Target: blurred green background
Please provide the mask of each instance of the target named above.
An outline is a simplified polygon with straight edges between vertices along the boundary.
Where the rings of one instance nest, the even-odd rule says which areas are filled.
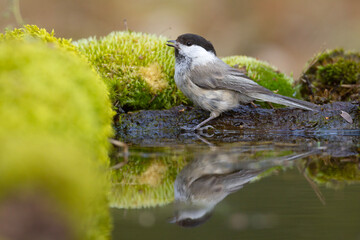
[[[237,1],[233,0],[201,0],[195,1],[185,0],[181,1],[169,0],[136,0],[132,1],[106,0],[102,1],[94,0],[19,0],[21,15],[24,23],[37,25],[45,28],[49,31],[55,30],[56,36],[70,38],[74,40],[91,36],[103,36],[112,31],[125,30],[124,19],[127,19],[127,26],[130,30],[163,35],[170,38],[175,38],[180,34],[187,32],[197,33],[211,40],[220,56],[245,55],[265,60],[278,67],[280,71],[289,74],[293,73],[296,80],[299,76],[307,60],[311,58],[315,53],[327,48],[343,47],[349,50],[360,50],[360,1],[352,0],[320,0],[314,1],[306,0],[302,1],[292,0],[260,0],[256,1],[244,0]],[[0,0],[0,25],[1,29],[18,26],[11,7],[14,0]]]

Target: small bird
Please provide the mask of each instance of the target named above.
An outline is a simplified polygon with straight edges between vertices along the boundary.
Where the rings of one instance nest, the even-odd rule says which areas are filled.
[[[188,33],[179,36],[176,40],[171,40],[167,41],[167,46],[175,48],[175,74],[174,76],[177,87],[196,105],[205,110],[210,112],[210,117],[203,121],[193,128],[183,128],[191,131],[202,130],[211,126],[200,128],[205,124],[211,120],[217,118],[221,113],[235,108],[242,104],[248,104],[256,100],[275,103],[292,107],[313,111],[317,111],[317,105],[304,101],[276,94],[269,90],[261,86],[248,77],[248,76],[237,69],[231,67],[216,56],[216,52],[211,42],[198,35]]]

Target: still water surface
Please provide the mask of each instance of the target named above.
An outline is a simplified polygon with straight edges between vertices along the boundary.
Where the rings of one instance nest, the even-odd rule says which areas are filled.
[[[173,199],[161,206],[155,206],[137,209],[127,209],[118,206],[111,209],[114,221],[113,239],[264,239],[360,239],[360,136],[359,132],[328,132],[310,136],[275,137],[270,141],[253,141],[253,135],[248,142],[243,137],[238,142],[235,137],[226,142],[212,142],[210,138],[198,136],[180,138],[176,140],[160,139],[155,143],[133,143],[130,147],[129,165],[133,161],[153,161],[161,158],[171,162],[173,158],[185,162],[184,167],[178,167],[172,183]],[[129,171],[129,169],[120,169],[119,171]]]

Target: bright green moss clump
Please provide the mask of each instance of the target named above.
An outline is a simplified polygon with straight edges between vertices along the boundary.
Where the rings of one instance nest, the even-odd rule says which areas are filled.
[[[56,47],[59,48],[67,50],[70,52],[78,53],[78,51],[75,46],[71,43],[71,39],[58,38],[53,35],[55,35],[54,30],[50,33],[45,30],[47,29],[40,28],[35,25],[25,25],[23,26],[25,27],[16,29],[8,30],[4,33],[0,33],[0,42],[6,40],[14,40],[31,42],[36,41],[42,41],[42,42],[51,44]]]
[[[112,133],[111,122],[112,113],[108,99],[106,87],[93,71],[80,59],[61,51],[50,49],[40,44],[25,44],[18,42],[10,42],[0,44],[0,85],[1,111],[0,115],[1,127],[0,132],[12,130],[27,132],[31,130],[37,133],[44,132],[51,132],[55,135],[72,139],[75,135],[91,152],[95,152],[94,157],[104,163],[108,163],[107,149],[108,145],[107,138]]]
[[[242,56],[232,56],[228,57],[222,58],[223,61],[233,67],[238,69],[242,71],[246,74],[252,79],[260,85],[278,94],[291,97],[299,97],[295,90],[292,86],[293,79],[280,72],[274,67],[263,61],[258,60],[250,57]]]
[[[128,31],[126,32],[114,32],[105,37],[98,39],[92,38],[80,40],[74,44],[85,54],[91,63],[103,78],[109,89],[111,101],[117,109],[120,107],[125,110],[150,109],[166,109],[188,101],[176,87],[173,77],[174,73],[174,54],[172,49],[166,46],[166,38],[153,35],[138,33]]]
[[[346,52],[342,49],[333,49],[335,50],[330,50],[317,54],[314,58],[310,60],[306,69],[298,82],[300,86],[300,91],[304,98],[311,101],[321,103],[326,103],[330,101],[345,101],[360,100],[360,90],[359,86],[360,80],[360,54],[355,52]]]
[[[59,210],[60,214],[68,223],[69,231],[77,236],[77,239],[105,239],[109,237],[110,231],[110,221],[107,205],[106,196],[108,189],[107,175],[105,171],[109,164],[108,153],[108,138],[112,132],[111,124],[112,112],[105,85],[86,62],[67,51],[51,48],[38,41],[23,41],[3,40],[0,44],[0,178],[0,206],[14,195],[25,195],[29,192],[52,199],[52,207]]]

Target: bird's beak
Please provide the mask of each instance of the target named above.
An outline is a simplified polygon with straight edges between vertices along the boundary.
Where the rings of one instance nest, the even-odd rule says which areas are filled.
[[[174,40],[170,40],[166,42],[168,43],[166,45],[170,47],[173,47],[177,49],[178,47],[177,46],[177,42]]]

